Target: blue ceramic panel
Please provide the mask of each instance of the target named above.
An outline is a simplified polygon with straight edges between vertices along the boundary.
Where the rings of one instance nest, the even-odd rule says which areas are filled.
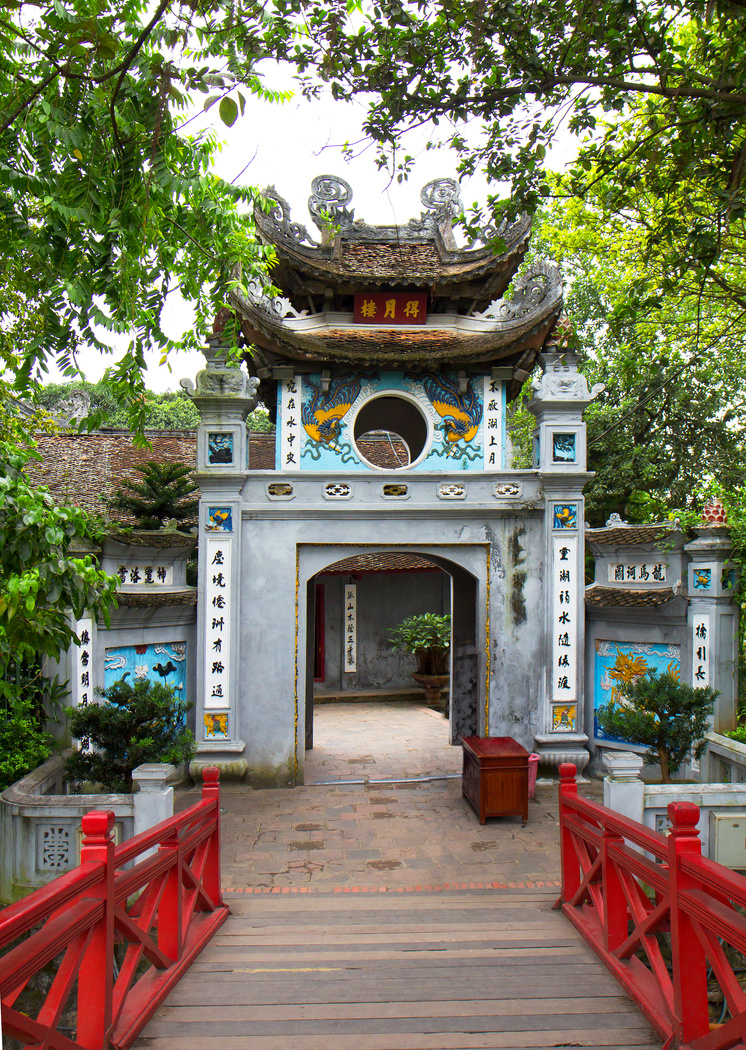
[[[553,525],[553,529],[576,529],[578,517],[577,512],[577,504],[558,504],[554,506]]]
[[[680,674],[681,645],[658,643],[632,643],[605,641],[596,641],[594,677],[594,713],[602,705],[621,700],[619,689],[622,684],[634,681],[649,671],[654,671],[659,674],[666,673],[678,679]],[[619,743],[628,743],[603,733],[594,714],[594,732],[597,740],[612,740]]]
[[[143,679],[172,686],[180,699],[185,698],[187,644],[183,641],[105,648],[104,687],[108,688],[126,676],[130,684]]]
[[[470,378],[462,391],[456,373],[433,374],[392,372],[353,372],[335,376],[324,383],[320,375],[303,376],[301,385],[300,446],[299,468],[304,471],[333,473],[339,471],[369,471],[373,469],[362,459],[355,446],[353,428],[357,412],[369,399],[378,396],[401,396],[415,403],[428,423],[429,438],[421,457],[411,469],[427,471],[484,470],[483,419],[483,382],[481,377]],[[500,446],[504,445],[504,434],[500,434]],[[283,459],[281,466],[288,470],[288,465]]]
[[[712,569],[709,567],[696,567],[692,566],[692,580],[693,590],[698,591],[710,591],[712,584]]]
[[[553,462],[558,463],[574,463],[576,460],[576,433],[559,433],[555,432],[552,436],[553,440]]]
[[[232,516],[233,507],[219,506],[209,506],[207,509],[206,531],[229,533],[233,531]]]
[[[208,432],[207,437],[207,461],[209,466],[222,465],[229,465],[233,464],[234,458],[233,443],[234,437],[233,433],[212,432]]]

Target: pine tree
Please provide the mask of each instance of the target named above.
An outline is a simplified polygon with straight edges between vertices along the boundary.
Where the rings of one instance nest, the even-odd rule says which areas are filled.
[[[143,763],[156,762],[179,764],[192,758],[195,752],[193,733],[184,725],[184,714],[194,705],[176,697],[173,688],[162,683],[140,679],[128,684],[126,675],[105,690],[97,690],[102,702],[68,709],[71,734],[80,742],[82,750],[74,751],[65,762],[65,773],[69,782],[78,786],[90,782],[102,785],[107,791],[131,792],[133,770]]]
[[[713,704],[719,693],[708,687],[697,688],[682,682],[668,674],[657,675],[653,670],[620,688],[624,699],[601,706],[596,713],[598,724],[609,737],[649,747],[646,757],[649,762],[660,764],[662,782],[668,783],[691,751],[697,759],[703,752]]]
[[[198,491],[198,487],[190,479],[191,469],[182,463],[176,462],[160,463],[151,461],[142,466],[134,468],[142,477],[142,481],[128,478],[108,501],[109,506],[136,519],[135,529],[152,530],[160,528],[166,522],[174,518],[179,524],[179,529],[186,532],[196,521],[196,513],[199,502],[192,494]]]

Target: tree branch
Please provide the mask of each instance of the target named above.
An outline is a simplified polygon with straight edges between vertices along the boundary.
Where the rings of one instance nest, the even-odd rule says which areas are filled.
[[[4,122],[0,127],[0,135],[13,124],[15,120],[33,101],[37,96],[41,94],[52,81],[61,74],[59,70],[55,68],[47,77],[43,79],[31,93],[12,113]]]

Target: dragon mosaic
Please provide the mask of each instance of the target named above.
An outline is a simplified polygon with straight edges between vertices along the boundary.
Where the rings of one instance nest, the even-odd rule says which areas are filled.
[[[482,418],[482,403],[473,380],[469,379],[465,393],[459,393],[459,382],[457,376],[437,375],[410,376],[422,385],[435,410],[443,421],[446,441],[452,443],[472,441],[477,434]]]
[[[378,376],[344,374],[330,379],[328,390],[324,391],[321,384],[312,380],[307,380],[303,387],[309,391],[309,397],[303,401],[301,419],[303,428],[312,441],[328,446],[333,446],[338,443],[342,421],[359,395],[364,380],[369,380]]]

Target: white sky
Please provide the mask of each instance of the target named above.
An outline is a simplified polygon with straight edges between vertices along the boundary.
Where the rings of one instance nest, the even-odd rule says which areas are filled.
[[[329,98],[314,103],[300,99],[272,105],[249,97],[244,115],[229,129],[220,123],[216,105],[189,125],[194,134],[201,127],[213,126],[225,141],[214,166],[216,173],[231,182],[246,167],[238,182],[263,188],[272,184],[289,203],[293,220],[307,225],[312,236],[318,234],[308,215],[307,204],[312,178],[321,174],[339,175],[352,185],[355,216],[375,224],[402,224],[421,213],[420,190],[429,180],[456,175],[457,155],[445,149],[426,149],[429,140],[437,141],[444,129],[427,125],[407,134],[406,151],[415,161],[407,183],[391,182],[389,173],[376,169],[374,148],[365,142],[361,129],[365,111],[364,103],[338,103]],[[173,354],[169,365],[158,366],[159,354],[149,354],[146,382],[149,388],[159,392],[178,389],[179,380],[185,377],[192,379],[205,363],[201,353]],[[188,305],[176,294],[164,317],[164,328],[172,338],[181,335],[193,321]],[[85,349],[78,356],[78,362],[88,380],[96,382],[113,359]],[[476,201],[484,203],[488,190],[486,179],[476,176],[462,183],[461,198],[467,207]],[[341,150],[346,141],[354,145],[354,158],[348,162]],[[553,166],[566,161],[569,144],[556,156]],[[52,368],[46,382],[65,381]]]

